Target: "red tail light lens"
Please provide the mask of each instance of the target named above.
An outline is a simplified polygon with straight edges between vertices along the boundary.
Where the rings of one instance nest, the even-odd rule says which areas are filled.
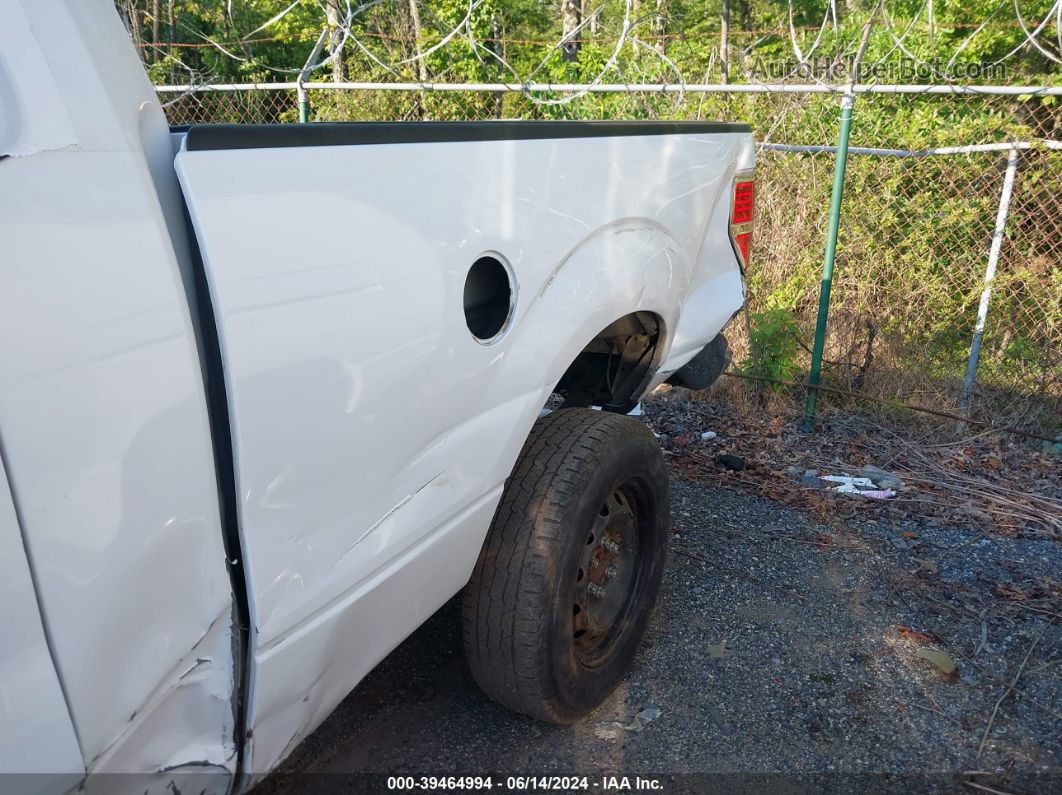
[[[755,182],[751,179],[739,177],[735,184],[733,203],[731,214],[731,235],[735,246],[739,254],[742,266],[746,268],[749,261],[751,243],[752,227],[755,211]]]
[[[738,181],[735,186],[732,221],[735,225],[752,222],[754,213],[755,185],[754,181]]]
[[[746,232],[735,236],[735,242],[740,252],[742,261],[743,264],[747,264],[749,259],[751,240],[751,232]]]

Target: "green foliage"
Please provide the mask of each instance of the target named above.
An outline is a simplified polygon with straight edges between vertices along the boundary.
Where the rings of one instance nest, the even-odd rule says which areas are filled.
[[[326,22],[325,7],[332,1],[341,13],[359,4],[338,0],[304,0],[276,21],[269,22],[290,6],[290,0],[114,0],[134,34],[156,82],[286,81],[304,64]],[[429,78],[448,81],[507,80],[585,82],[597,77],[612,54],[624,21],[625,0],[594,0],[585,7],[600,10],[596,34],[584,27],[578,61],[564,62],[555,46],[561,35],[559,0],[481,0],[470,16],[468,27],[424,59]],[[929,29],[925,0],[889,0],[870,40],[867,59],[896,65],[912,54],[933,67],[932,79],[885,82],[945,82],[944,70],[1005,60],[1009,82],[1058,83],[1062,78],[1056,64],[1035,46],[1021,46],[1026,37],[1010,5],[993,0],[936,0],[933,29]],[[631,39],[619,54],[612,77],[619,80],[677,80],[669,60],[686,79],[719,80],[720,0],[665,0],[661,29],[655,0],[643,0],[632,20]],[[344,70],[354,79],[416,79],[415,50],[434,46],[468,15],[469,0],[417,0],[422,25],[419,40],[414,39],[409,0],[387,0],[376,5],[365,3],[351,25],[357,40],[344,48]],[[788,30],[790,4],[767,0],[739,0],[731,4],[732,79],[744,83],[738,58],[749,64],[795,57]],[[800,48],[819,57],[852,52],[873,1],[851,0],[837,5],[838,19],[820,31],[827,5],[826,0],[793,0],[792,20]],[[1052,8],[1055,0],[1020,0],[1018,7],[1028,28],[1034,28]],[[314,79],[327,79],[328,66],[314,74]],[[469,31],[479,45],[470,44]]]
[[[828,339],[825,377],[843,386],[871,389],[886,397],[910,397],[952,408],[969,349],[1002,180],[1005,153],[903,159],[853,155],[849,160]],[[469,0],[416,0],[421,27],[416,37],[409,0],[387,0],[358,14],[341,61],[346,80],[365,82],[635,83],[720,82],[720,0],[665,0],[667,18],[659,28],[656,0],[641,0],[630,40],[616,52],[623,20],[624,0],[591,0],[588,7],[601,9],[596,32],[583,28],[577,60],[565,60],[555,46],[562,34],[558,0],[482,0],[450,41],[436,47],[469,13]],[[1014,394],[1038,391],[1061,417],[1062,325],[1062,152],[1023,151],[984,340],[978,384],[1020,417]],[[749,122],[759,139],[796,145],[830,145],[837,136],[838,103],[835,95],[591,93],[569,102],[554,93],[332,91],[311,91],[311,120],[646,119],[713,119]],[[807,366],[807,351],[796,341],[814,325],[833,162],[832,155],[762,151],[757,164],[758,205],[749,282],[751,340],[746,372],[789,381]],[[303,65],[325,24],[324,0],[305,0],[272,25],[265,23],[288,7],[291,0],[174,0],[174,25],[163,19],[155,43],[151,12],[169,2],[117,0],[156,83],[289,82]],[[881,79],[877,82],[949,82],[944,71],[1001,61],[1008,71],[961,82],[1062,85],[1062,70],[1035,46],[1027,45],[1010,0],[935,0],[932,31],[924,0],[890,0],[870,39],[867,60],[898,68],[912,55],[932,70],[913,79]],[[875,94],[858,98],[851,145],[911,150],[1008,141],[1062,140],[1062,106],[1056,97],[953,97]],[[838,19],[821,30],[827,0],[732,0],[730,82],[754,82],[749,70],[759,62],[793,61],[789,14],[801,49],[821,56],[852,54],[875,0],[837,2]],[[169,107],[172,121],[291,122],[299,118],[292,90],[200,94]],[[1055,0],[1018,0],[1017,7],[1030,30],[1044,21]],[[311,81],[332,80],[331,64],[311,73]],[[1058,23],[1051,18],[1042,38],[1049,49]]]
[[[800,370],[798,342],[800,329],[791,312],[777,308],[751,314],[749,318],[750,337],[749,341],[750,355],[741,363],[740,372],[770,379],[792,381]],[[780,385],[770,385],[775,389]]]

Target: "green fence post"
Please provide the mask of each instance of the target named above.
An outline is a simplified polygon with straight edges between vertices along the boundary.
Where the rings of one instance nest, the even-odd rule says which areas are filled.
[[[839,135],[836,156],[829,219],[823,265],[819,304],[811,364],[808,381],[803,426],[805,432],[813,432],[827,325],[828,314],[846,169],[847,158],[855,95],[850,89],[842,96]]]
[[[297,84],[297,95],[299,118],[299,123],[307,123],[309,120],[310,104],[309,106],[308,93],[300,79]]]
[[[322,30],[317,40],[296,80],[297,101],[300,123],[309,123],[310,105],[307,91],[304,84],[314,69],[321,65],[317,60],[322,50],[329,31],[327,27]]]
[[[824,347],[838,233],[848,151],[856,88],[859,78],[862,63],[876,16],[883,7],[883,0],[879,0],[864,25],[861,34],[861,40],[852,64],[850,78],[841,99],[840,129],[837,148],[826,244],[824,257],[820,297],[811,365],[808,380],[803,426],[805,432],[813,432]]]

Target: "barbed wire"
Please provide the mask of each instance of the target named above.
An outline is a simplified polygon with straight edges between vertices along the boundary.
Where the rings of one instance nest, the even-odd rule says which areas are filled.
[[[479,62],[497,65],[513,85],[530,86],[561,50],[593,42],[609,54],[590,77],[581,81],[587,87],[597,86],[614,74],[624,83],[624,70],[647,71],[637,58],[620,64],[628,45],[644,51],[682,86],[687,82],[681,66],[665,49],[669,42],[714,39],[720,35],[714,31],[653,32],[636,30],[651,20],[661,19],[671,25],[682,18],[659,15],[656,9],[637,17],[634,0],[613,0],[612,8],[621,3],[622,18],[614,18],[610,33],[586,35],[586,27],[602,19],[608,0],[584,10],[577,25],[553,39],[535,39],[476,34],[475,16],[487,0],[469,0],[460,19],[442,29],[410,34],[398,31],[364,29],[370,12],[395,0],[369,0],[357,4],[344,0],[338,7],[323,0],[295,0],[265,21],[233,40],[213,38],[184,19],[179,24],[195,41],[143,43],[142,47],[166,56],[188,73],[191,82],[208,82],[194,68],[174,55],[174,48],[210,48],[227,58],[279,75],[295,75],[303,81],[353,49],[390,76],[405,79],[405,70],[415,65],[423,83],[427,60],[460,40]],[[978,22],[943,23],[933,18],[928,0],[924,0],[900,30],[896,15],[911,13],[894,0],[892,13],[884,0],[868,12],[878,16],[889,47],[873,59],[867,58],[867,68],[886,63],[898,53],[941,82],[954,83],[953,68],[984,32],[1021,31],[1021,41],[987,66],[1000,66],[1025,51],[1035,52],[1052,63],[1062,64],[1062,0],[1055,0],[1044,13],[1042,2],[1031,20],[1019,0],[1002,0]],[[781,79],[802,78],[824,83],[810,66],[816,58],[840,64],[850,60],[855,43],[839,27],[835,0],[824,1],[820,24],[797,26],[795,6],[792,0],[777,27],[734,31],[734,36],[763,36],[738,50],[741,77],[751,82],[761,82],[744,64],[751,52],[769,41],[785,42],[792,55],[793,67]],[[328,47],[316,47],[302,66],[270,63],[253,48],[275,42],[316,41],[326,35]],[[319,27],[263,37],[296,11],[314,5],[321,15]],[[544,48],[532,67],[521,72],[505,54],[504,44]],[[920,35],[934,30],[961,31],[973,30],[949,51],[940,52],[939,38]],[[524,93],[532,103],[547,105],[567,104],[585,95],[586,89],[560,97],[540,97],[528,90]],[[389,51],[372,44],[416,44],[415,52],[397,58]],[[726,56],[712,49],[710,67]],[[927,53],[925,46],[937,47]]]
[[[321,32],[315,28],[270,36],[219,41],[224,47],[231,47],[244,44],[288,43],[295,41],[313,41]],[[719,32],[702,30],[654,34],[644,34],[640,38],[647,42],[662,42],[707,39],[718,40]],[[155,42],[138,42],[134,45],[142,49],[172,47],[176,48],[203,49],[214,48],[214,44],[210,42],[159,41]],[[484,42],[532,46],[553,44],[555,39],[538,39],[498,36],[481,36],[476,40]],[[950,23],[948,27],[957,30],[980,28],[1000,30],[1021,28],[1021,24],[1015,19],[985,26],[983,22],[975,23]],[[419,40],[413,34],[389,33],[378,31],[360,31],[359,37],[410,43]],[[777,28],[750,28],[731,31],[731,36],[746,36],[778,33]],[[798,34],[820,30],[820,25],[794,26]],[[585,44],[598,41],[599,37],[571,37],[569,41]],[[426,38],[434,35],[429,32],[422,35]]]

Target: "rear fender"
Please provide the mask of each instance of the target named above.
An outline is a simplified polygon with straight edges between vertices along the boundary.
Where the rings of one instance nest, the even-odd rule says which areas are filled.
[[[659,362],[669,343],[667,330],[675,325],[680,305],[689,288],[692,275],[691,262],[665,227],[649,218],[623,218],[601,228],[585,238],[556,265],[541,284],[533,285],[534,292],[518,301],[505,375],[522,382],[523,392],[538,392],[544,402],[577,356],[604,329],[618,319],[635,312],[650,312],[658,318],[662,327],[655,360]],[[542,368],[543,355],[548,356],[548,366]],[[536,373],[541,374],[536,381],[528,380]]]

